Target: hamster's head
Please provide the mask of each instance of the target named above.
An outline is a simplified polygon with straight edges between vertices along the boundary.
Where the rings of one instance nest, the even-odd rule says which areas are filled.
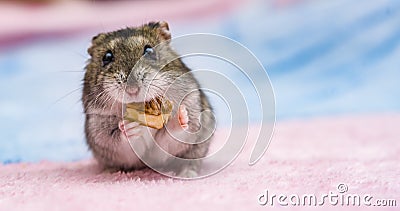
[[[168,84],[174,80],[170,73],[171,69],[166,67],[180,64],[173,64],[164,65],[169,58],[176,58],[176,55],[169,46],[169,42],[171,38],[167,22],[151,22],[136,28],[127,28],[112,32],[99,34],[92,39],[92,44],[88,50],[90,58],[86,67],[86,71],[84,81],[84,94],[89,101],[100,97],[99,101],[109,100],[110,102],[117,101],[124,103],[148,101],[163,94]]]

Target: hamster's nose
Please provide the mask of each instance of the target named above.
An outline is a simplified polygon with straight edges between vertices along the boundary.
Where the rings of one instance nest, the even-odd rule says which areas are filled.
[[[135,85],[127,85],[125,89],[125,92],[129,94],[130,95],[134,95],[138,93],[139,89],[139,87]]]

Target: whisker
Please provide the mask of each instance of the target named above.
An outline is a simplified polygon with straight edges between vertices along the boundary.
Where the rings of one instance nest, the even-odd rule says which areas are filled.
[[[107,99],[103,101],[102,112],[102,114],[107,107],[107,103],[114,98],[109,94],[107,98],[105,98]],[[112,93],[113,91],[118,90],[118,87],[113,87],[113,89],[109,90],[111,89],[107,89],[108,94],[109,93]],[[119,91],[117,97],[117,98],[115,98],[113,103],[112,103],[110,108],[111,110],[113,105],[115,101],[117,99],[118,99],[119,95]]]
[[[53,106],[57,103],[64,99],[75,92],[81,89],[82,89],[82,87],[78,87],[80,88],[77,88],[69,92],[63,96],[52,103],[50,105],[48,108],[52,107]]]
[[[106,93],[106,90],[101,91],[97,96],[96,96],[94,101],[90,101],[93,102],[91,104],[92,108],[95,108],[95,106],[97,103],[97,102],[102,96],[103,95]]]

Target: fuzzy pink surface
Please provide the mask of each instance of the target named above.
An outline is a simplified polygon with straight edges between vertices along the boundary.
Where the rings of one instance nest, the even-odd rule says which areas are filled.
[[[0,166],[0,210],[173,210],[242,210],[257,209],[264,210],[271,209],[270,205],[262,206],[257,203],[257,196],[266,189],[271,193],[288,195],[293,194],[326,194],[330,191],[335,191],[338,184],[343,183],[348,186],[348,193],[359,194],[371,194],[376,199],[397,199],[397,207],[385,207],[393,211],[400,206],[400,129],[400,114],[379,115],[328,117],[303,120],[278,121],[271,144],[263,158],[255,166],[248,166],[249,151],[245,149],[235,162],[218,174],[201,180],[185,181],[168,178],[148,170],[142,170],[129,173],[118,173],[102,172],[93,160],[65,163],[44,162],[33,164],[24,163]],[[372,206],[368,207],[338,206],[324,205],[323,207],[289,206],[287,208],[299,210],[332,209],[382,209]],[[271,208],[283,208],[276,204]]]

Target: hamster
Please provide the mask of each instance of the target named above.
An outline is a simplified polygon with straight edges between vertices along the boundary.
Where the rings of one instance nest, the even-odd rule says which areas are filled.
[[[153,146],[152,138],[164,150],[175,157],[195,160],[183,166],[173,167],[175,174],[182,177],[195,177],[199,174],[201,163],[198,159],[206,156],[215,126],[215,121],[209,101],[188,67],[180,60],[178,55],[169,44],[171,37],[168,24],[163,21],[153,22],[136,27],[130,27],[107,33],[101,33],[94,37],[88,51],[89,57],[85,70],[82,99],[85,116],[85,130],[86,142],[93,155],[100,165],[107,169],[129,171],[146,167],[144,163],[132,149],[132,143],[145,143],[142,150],[154,161],[160,166],[173,166],[168,160],[151,153]],[[154,97],[164,97],[173,102],[174,106],[170,120],[159,130],[143,126],[135,122],[130,122],[123,120],[124,104],[134,102],[147,102]],[[173,58],[178,58],[161,67],[149,65],[145,68],[134,66],[142,56],[146,58],[154,64],[165,63],[166,59]],[[162,49],[154,48],[161,43],[167,43]],[[132,79],[133,83],[128,83],[128,75]]]

